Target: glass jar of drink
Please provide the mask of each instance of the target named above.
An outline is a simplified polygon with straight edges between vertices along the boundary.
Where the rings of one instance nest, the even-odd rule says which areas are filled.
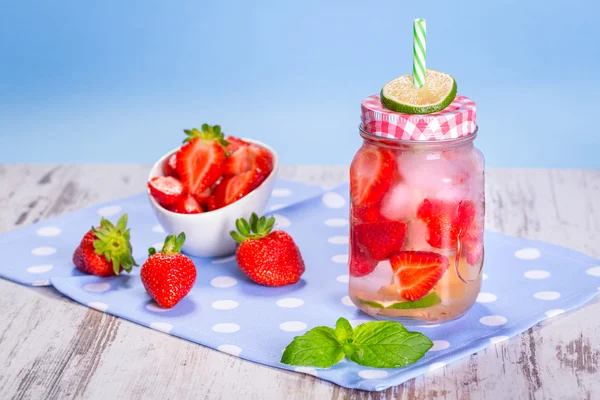
[[[477,133],[474,101],[460,95],[445,109],[435,114],[413,115],[393,112],[382,107],[377,94],[363,100],[360,133],[364,141],[354,158],[350,168],[351,194],[350,220],[349,295],[356,306],[373,317],[407,319],[434,322],[454,319],[465,313],[475,302],[480,289],[480,274],[483,262],[484,194],[484,159],[481,152],[472,145]]]

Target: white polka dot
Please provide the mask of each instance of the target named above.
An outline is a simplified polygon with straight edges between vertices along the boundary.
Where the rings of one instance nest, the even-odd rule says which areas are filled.
[[[28,272],[34,274],[44,273],[49,271],[53,269],[53,265],[49,264],[45,264],[47,265],[40,265],[32,266],[28,268],[27,269]]]
[[[345,203],[346,203],[344,198],[339,194],[334,192],[328,192],[323,195],[322,200],[322,201],[326,207],[335,209],[344,207]]]
[[[433,343],[433,347],[429,350],[432,351],[437,351],[444,350],[450,347],[450,343],[448,341],[442,340],[434,340]]]
[[[60,228],[52,226],[48,226],[46,227],[38,228],[35,233],[39,236],[47,237],[56,236],[60,234],[62,232]]]
[[[417,325],[417,327],[424,328],[434,328],[439,326],[441,324],[437,323],[432,323],[434,324],[429,324]]]
[[[57,250],[53,247],[37,247],[39,248],[35,248],[30,252],[34,255],[39,256],[46,256],[50,255],[55,254]]]
[[[515,257],[524,260],[531,260],[539,258],[541,255],[539,249],[533,248],[524,248],[519,250],[514,253]]]
[[[297,372],[308,374],[313,376],[318,377],[317,371],[315,368],[309,367],[296,367],[295,370]]]
[[[211,261],[211,264],[222,264],[230,262],[235,260],[237,256],[233,255],[231,256],[229,256],[221,258],[216,259]]]
[[[171,324],[162,322],[154,322],[150,324],[150,328],[169,334],[173,327]]]
[[[85,284],[83,288],[87,291],[94,292],[104,292],[110,289],[110,284],[107,282],[100,282],[96,283]]]
[[[44,280],[37,280],[33,282],[32,281],[32,286],[50,286],[50,280],[46,280],[48,279]]]
[[[159,224],[153,226],[152,231],[158,233],[165,233],[164,228]]]
[[[352,327],[355,328],[355,327],[364,323],[370,322],[374,322],[372,320],[362,319],[358,319],[356,320],[351,320],[349,321]]]
[[[349,296],[345,296],[341,298],[341,302],[346,306],[354,307],[355,306],[353,302],[351,300]]]
[[[348,261],[348,254],[339,254],[341,255],[336,255],[331,258],[332,261],[336,263],[346,264]]]
[[[219,310],[228,310],[236,308],[239,306],[239,302],[232,300],[219,300],[213,302],[212,305],[213,308]]]
[[[325,225],[331,227],[343,227],[348,225],[349,223],[347,219],[339,218],[331,218],[333,219],[328,219],[324,221]]]
[[[347,244],[349,243],[349,239],[348,236],[334,236],[328,238],[328,243],[333,244]]]
[[[150,247],[153,247],[158,253],[161,249],[162,251],[163,245],[164,247],[164,242],[158,242],[154,244]]]
[[[561,296],[559,292],[553,291],[541,291],[543,292],[538,292],[534,294],[534,298],[541,300],[555,300],[559,298]]]
[[[305,330],[307,326],[304,322],[298,321],[286,321],[288,322],[281,323],[279,326],[280,329],[287,332],[296,332],[300,331]]]
[[[105,311],[108,309],[108,305],[104,303],[100,302],[90,302],[89,304],[88,302],[88,307],[90,307],[104,312]]]
[[[507,323],[507,319],[505,317],[497,315],[492,315],[488,316],[485,316],[481,318],[480,318],[479,322],[484,325],[489,326],[498,326]]]
[[[490,338],[490,342],[493,344],[499,343],[504,341],[510,338],[507,336],[503,336],[503,335],[501,336],[495,336]]]
[[[275,217],[276,222],[274,226],[276,228],[283,228],[288,227],[291,225],[291,221],[287,218],[282,215],[278,214],[273,215],[274,219]]]
[[[164,312],[169,311],[169,309],[160,307],[158,304],[152,303],[150,303],[146,305],[146,309],[152,312]]]
[[[217,349],[222,352],[235,356],[239,356],[242,350],[241,348],[235,345],[227,344],[223,344],[225,345],[219,345]]]
[[[593,276],[597,276],[600,277],[600,266],[596,266],[598,267],[593,267],[586,270],[586,274]]]
[[[231,287],[237,284],[237,280],[235,278],[227,276],[220,276],[213,279],[212,279],[210,284],[214,287],[219,288],[226,288]]]
[[[497,300],[497,296],[491,293],[482,292],[478,294],[476,301],[479,303],[488,303],[493,302]]]
[[[433,363],[429,366],[428,371],[429,372],[439,369],[443,368],[446,364],[442,362],[436,362],[434,363]]]
[[[551,275],[548,271],[540,270],[532,270],[524,273],[524,276],[529,279],[544,279],[550,277]]]
[[[343,283],[348,283],[349,281],[349,275],[345,274],[347,275],[339,275],[336,279],[338,282]]]
[[[380,379],[384,378],[388,376],[388,372],[383,370],[363,370],[358,373],[358,374],[361,378],[369,380],[376,379]]]
[[[286,299],[281,299],[276,302],[277,306],[284,308],[294,308],[302,306],[304,303],[304,301],[300,299],[296,298],[284,298]]]
[[[272,197],[280,197],[278,198],[284,197],[288,197],[292,195],[292,191],[290,189],[284,188],[277,188],[272,191]]]
[[[545,314],[550,318],[556,316],[565,312],[565,310],[561,309],[552,309],[545,312]]]
[[[484,281],[488,279],[488,275],[486,273],[482,273],[482,280],[484,280]]]
[[[100,216],[104,217],[108,217],[113,216],[117,214],[122,210],[121,206],[115,205],[111,206],[109,206],[103,207],[97,210],[97,212]]]
[[[219,333],[232,333],[236,332],[240,330],[240,326],[238,324],[232,323],[220,323],[212,326],[212,330]]]
[[[275,211],[283,208],[286,207],[286,204],[275,204],[269,207],[270,212],[271,211]]]

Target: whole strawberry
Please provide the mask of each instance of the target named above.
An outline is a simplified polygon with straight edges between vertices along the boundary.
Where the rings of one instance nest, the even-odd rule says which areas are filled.
[[[239,244],[236,253],[236,257],[239,268],[252,280],[259,284],[267,286],[282,286],[297,283],[305,270],[305,265],[298,247],[290,235],[282,231],[271,231],[275,223],[274,216],[267,219],[263,216],[259,218],[254,212],[249,221],[241,218],[236,221],[237,232],[232,230],[231,235]]]
[[[106,219],[102,218],[99,227],[94,227],[86,233],[73,255],[73,262],[78,269],[86,273],[104,277],[109,276],[118,275],[123,270],[130,272],[133,266],[138,266],[132,256],[132,249],[130,241],[130,230],[126,227],[128,218],[127,214],[123,214],[118,221],[116,226]]]
[[[186,256],[180,253],[181,248],[185,240],[185,235],[182,231],[179,236],[171,235],[166,237],[162,250],[158,254],[153,247],[149,249],[149,257],[143,265],[140,274],[142,282],[146,290],[153,299],[163,308],[171,308],[187,295],[192,288],[196,279],[196,269],[194,263]]]

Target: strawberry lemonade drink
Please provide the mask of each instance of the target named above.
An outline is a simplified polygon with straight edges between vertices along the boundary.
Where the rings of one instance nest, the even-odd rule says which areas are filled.
[[[364,141],[354,158],[350,168],[351,182],[349,293],[354,305],[374,317],[411,319],[432,322],[454,319],[465,313],[474,304],[480,289],[480,274],[483,262],[484,196],[484,160],[480,151],[472,145],[477,133],[475,103],[467,97],[456,95],[456,84],[452,76],[427,69],[427,85],[420,89],[413,89],[409,74],[388,83],[380,94],[363,99],[360,132]]]

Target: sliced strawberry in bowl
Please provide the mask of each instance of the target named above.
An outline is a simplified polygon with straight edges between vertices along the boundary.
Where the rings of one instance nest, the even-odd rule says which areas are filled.
[[[229,155],[224,165],[223,174],[226,176],[230,176],[235,175],[255,169],[259,169],[263,175],[268,176],[271,172],[273,168],[273,157],[269,151],[259,146],[252,144],[240,145],[234,152]]]
[[[224,207],[244,197],[258,187],[266,178],[259,169],[255,169],[250,171],[245,172],[232,176],[223,178],[215,189],[215,203],[218,209]]]
[[[387,259],[394,253],[399,251],[403,246],[406,234],[407,227],[405,223],[398,221],[393,221],[382,219],[376,222],[361,223],[353,225],[353,241],[368,255],[377,261],[381,261]]]
[[[239,138],[232,136],[228,136],[224,139],[229,143],[226,148],[228,154],[229,153],[230,154],[234,152],[239,148],[242,146],[249,145],[250,143]]]
[[[176,169],[177,167],[177,152],[173,154],[164,162],[163,167],[163,173],[165,176],[169,176],[177,178],[179,177]]]
[[[185,131],[188,136],[186,143],[177,153],[177,172],[189,193],[195,196],[201,196],[204,191],[209,188],[219,180],[223,173],[223,167],[226,159],[224,147],[227,142],[225,141],[218,125],[211,127],[204,123],[201,131],[194,129]]]
[[[359,207],[369,206],[380,201],[389,188],[396,175],[396,166],[394,153],[389,149],[371,145],[363,145],[354,158],[350,168],[350,190],[353,205]]]
[[[390,261],[394,274],[394,280],[398,293],[405,299],[411,301],[415,301],[427,295],[440,279],[449,267],[449,261],[447,257],[434,252],[418,251],[402,251],[391,257]]]
[[[173,204],[180,200],[184,195],[185,189],[182,183],[177,179],[173,177],[166,177],[158,176],[151,179],[148,183],[148,187],[152,196],[153,196],[160,205],[164,206],[168,206]]]
[[[184,196],[178,201],[174,204],[169,207],[168,209],[173,212],[181,214],[198,214],[203,212],[203,208],[197,201],[194,197],[188,194]]]

